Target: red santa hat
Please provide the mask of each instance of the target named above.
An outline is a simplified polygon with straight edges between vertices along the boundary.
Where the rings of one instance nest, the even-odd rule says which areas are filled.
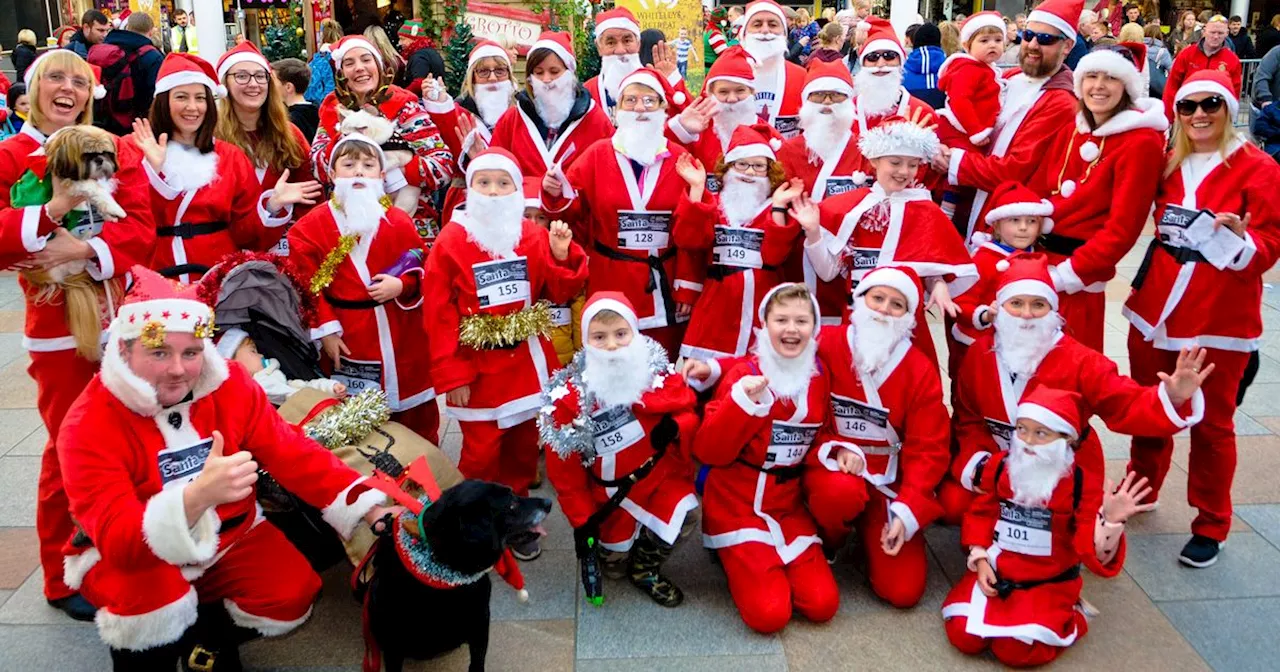
[[[1150,95],[1141,75],[1142,68],[1146,61],[1147,46],[1142,43],[1124,42],[1111,45],[1103,45],[1097,46],[1079,60],[1077,67],[1073,69],[1075,95],[1083,100],[1083,81],[1086,74],[1096,72],[1107,74],[1122,81],[1131,99],[1135,101]]]
[[[970,16],[961,24],[959,37],[961,45],[967,46],[969,42],[978,30],[985,28],[997,28],[1004,36],[1006,28],[1003,16],[997,11],[981,11]]]
[[[907,313],[914,314],[923,293],[922,284],[915,270],[906,266],[883,266],[874,269],[865,275],[856,288],[853,295],[854,299],[864,296],[872,287],[886,287],[894,289],[901,293],[907,300]]]
[[[766,316],[766,310],[772,298],[780,291],[794,287],[806,288],[814,313],[816,325],[821,325],[821,312],[816,298],[804,283],[795,283],[785,282],[774,286],[768,291],[760,302],[757,312],[759,323],[764,324]],[[816,331],[813,338],[817,337]]]
[[[1022,399],[1017,408],[1017,418],[1034,420],[1052,430],[1068,436],[1072,440],[1078,439],[1085,426],[1081,395],[1072,391],[1056,389],[1042,385],[1035,388]]]
[[[77,28],[73,26],[65,25],[55,30],[54,34],[55,42],[60,44],[64,36],[68,36],[76,32]]]
[[[369,51],[377,61],[380,67],[384,66],[382,55],[372,42],[360,35],[350,35],[342,38],[330,46],[330,54],[336,69],[340,69],[343,58],[353,50],[362,49]]]
[[[1041,234],[1050,233],[1053,227],[1053,205],[1048,201],[1041,198],[1028,188],[1016,181],[1007,181],[1000,184],[991,194],[990,200],[991,208],[985,218],[986,223],[993,226],[1001,219],[1024,216],[1039,216],[1044,218],[1041,229]]]
[[[1238,113],[1239,101],[1236,95],[1231,81],[1224,71],[1206,69],[1200,70],[1189,76],[1175,94],[1175,102],[1179,102],[1194,94],[1201,93],[1212,93],[1225,99],[1231,118],[1235,118]]]
[[[842,61],[824,62],[814,58],[810,63],[806,80],[802,93],[802,98],[807,98],[812,92],[833,91],[843,93],[849,96],[853,96],[853,80],[848,69]]]
[[[611,291],[601,291],[592,294],[586,301],[581,318],[581,323],[585,329],[601,311],[608,310],[621,315],[628,323],[634,332],[639,332],[638,319],[634,308],[630,302],[623,293]]]
[[[1057,29],[1074,42],[1079,39],[1076,31],[1079,23],[1085,0],[1046,0],[1027,15],[1027,23],[1036,22],[1047,24]]]
[[[787,19],[782,6],[772,0],[755,0],[746,6],[743,18],[743,25],[748,24],[754,15],[761,12],[769,12],[775,14],[785,27],[787,23]]]
[[[525,586],[525,582],[522,572],[509,546],[503,552],[493,570],[509,585],[517,591],[517,599],[521,602],[528,602],[529,594]]]
[[[226,88],[218,84],[218,79],[212,65],[207,61],[197,56],[186,53],[172,52],[165,57],[158,72],[155,87],[155,94],[165,93],[180,86],[192,84],[201,84],[209,88],[215,97],[225,96]]]
[[[723,159],[726,164],[745,158],[764,157],[772,160],[776,159],[775,151],[781,148],[783,140],[780,134],[768,124],[758,123],[749,125],[740,125],[733,131],[728,148]]]
[[[939,152],[940,144],[937,135],[930,129],[921,127],[899,116],[894,115],[886,119],[879,125],[861,134],[858,140],[858,146],[865,158],[872,159],[887,156],[908,156],[927,161]]]
[[[750,87],[754,90],[756,86],[754,68],[754,60],[742,46],[735,46],[727,49],[718,56],[708,72],[703,89],[704,93],[708,93],[713,82],[720,80],[730,81]]]
[[[663,101],[677,105],[683,105],[687,99],[684,93],[675,91],[666,77],[651,67],[645,67],[636,70],[624,77],[618,87],[619,93],[631,84],[640,84],[655,91]]]
[[[567,69],[571,71],[576,71],[576,58],[572,45],[572,38],[567,32],[551,31],[543,31],[537,40],[528,48],[530,56],[535,50],[546,49],[551,51],[564,62]]]
[[[1027,295],[1039,297],[1048,301],[1054,310],[1058,310],[1058,295],[1054,288],[1054,284],[1049,271],[1048,257],[1042,252],[1015,254],[995,264],[1000,273],[997,285],[996,302],[1002,304],[1014,296]]]
[[[481,39],[477,42],[469,54],[468,59],[468,68],[471,68],[479,60],[492,57],[501,59],[509,68],[511,65],[509,52],[499,44],[493,41]]]
[[[133,11],[127,8],[118,14],[112,23],[114,28],[119,29],[123,29],[125,23]]]
[[[542,184],[542,177],[528,176],[523,178],[522,188],[525,199],[525,207],[542,209],[543,205],[541,200]]]
[[[49,49],[39,54],[28,67],[23,76],[23,81],[30,92],[38,64],[51,54],[58,53],[58,54],[75,53],[64,49]],[[106,93],[105,87],[102,84],[102,72],[100,66],[89,64],[91,70],[96,81],[93,91],[93,98],[99,100],[105,97]]]
[[[338,155],[338,149],[345,144],[355,142],[367,144],[374,149],[379,159],[380,165],[385,168],[387,164],[385,154],[380,145],[371,138],[359,133],[352,132],[342,136],[332,147],[329,154],[329,169],[332,174],[335,159]]]
[[[100,66],[91,63],[89,66],[93,74],[95,83],[93,90],[93,98],[96,100],[104,99],[107,93],[105,87],[102,83],[102,70]]]
[[[609,29],[622,29],[632,32],[639,38],[641,31],[638,21],[632,12],[624,7],[616,7],[596,15],[596,23],[593,36],[598,40]]]
[[[251,63],[259,65],[270,72],[271,65],[252,42],[245,41],[224,53],[218,61],[216,69],[218,82],[225,81],[228,71],[234,66],[241,63]]]
[[[466,171],[466,181],[469,186],[476,172],[483,170],[502,170],[508,173],[515,182],[523,186],[523,177],[517,161],[514,155],[505,149],[490,147],[470,162]]]
[[[866,41],[858,52],[859,60],[866,54],[886,50],[896,52],[900,58],[905,59],[905,50],[892,25],[886,20],[876,17],[870,17],[866,20],[871,24]]]

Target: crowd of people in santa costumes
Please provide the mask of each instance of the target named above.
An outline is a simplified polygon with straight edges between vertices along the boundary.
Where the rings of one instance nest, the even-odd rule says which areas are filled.
[[[759,116],[772,126],[786,139],[799,134],[799,117],[806,74],[804,68],[786,59],[788,22],[782,7],[772,0],[755,0],[747,5],[744,13],[740,46],[755,60],[754,94]]]
[[[664,40],[659,40],[652,48],[651,63],[641,63],[641,28],[634,14],[626,7],[616,7],[596,14],[593,38],[600,58],[600,74],[587,80],[583,86],[610,120],[616,124],[625,78],[643,67],[653,68],[680,96],[674,96],[667,109],[667,115],[679,113],[690,100],[689,92],[683,78],[678,71],[674,49],[668,46]]]

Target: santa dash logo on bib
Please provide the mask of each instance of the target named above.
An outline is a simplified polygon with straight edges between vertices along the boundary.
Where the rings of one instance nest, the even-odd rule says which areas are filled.
[[[498,306],[525,300],[529,298],[530,292],[527,257],[512,258],[476,264],[472,268],[477,291],[477,298],[481,308]]]
[[[201,472],[212,447],[213,439],[209,438],[188,446],[166,449],[157,454],[158,470],[164,487],[168,487],[172,484],[181,485],[194,480]]]

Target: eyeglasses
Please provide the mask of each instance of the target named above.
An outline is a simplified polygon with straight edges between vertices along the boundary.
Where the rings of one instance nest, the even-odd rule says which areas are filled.
[[[809,94],[807,97],[808,102],[823,104],[836,104],[845,102],[849,97],[847,93],[832,91],[816,91]]]
[[[477,79],[486,79],[505,80],[509,78],[510,74],[510,70],[505,67],[498,67],[496,68],[480,68],[475,70],[474,74]]]
[[[738,160],[731,164],[732,168],[742,173],[747,173],[752,172],[758,174],[763,174],[767,173],[769,166],[768,161],[760,161]]]
[[[1022,29],[1018,34],[1023,42],[1030,42],[1034,40],[1042,46],[1052,46],[1065,39],[1065,36],[1051,33],[1044,33],[1038,32],[1028,29]]]
[[[45,73],[43,79],[56,86],[60,86],[69,81],[73,88],[80,91],[88,91],[92,86],[91,82],[86,78],[79,76],[74,76],[68,77],[64,72],[58,71]]]
[[[238,84],[243,85],[247,84],[252,80],[261,85],[265,85],[269,80],[269,74],[265,71],[260,71],[255,72],[241,71],[230,74],[231,79]]]
[[[895,51],[889,50],[866,53],[862,58],[863,63],[866,64],[883,61],[888,62],[900,59],[900,55]]]
[[[1124,58],[1136,67],[1141,68],[1138,62],[1137,57],[1130,48],[1121,44],[1116,44],[1112,45],[1099,45],[1090,50],[1090,53],[1099,52],[1110,52],[1115,53]]]
[[[654,110],[658,109],[662,102],[661,98],[654,96],[623,95],[618,105],[625,110],[641,109]]]
[[[1195,114],[1197,108],[1201,109],[1207,114],[1215,114],[1223,107],[1226,102],[1224,98],[1218,95],[1214,95],[1198,101],[1190,100],[1180,100],[1175,103],[1175,110],[1179,116],[1189,117]]]

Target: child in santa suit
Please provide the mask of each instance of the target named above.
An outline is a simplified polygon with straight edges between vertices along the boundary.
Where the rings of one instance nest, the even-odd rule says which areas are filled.
[[[266,357],[260,353],[253,339],[246,332],[235,327],[221,332],[216,339],[217,350],[228,360],[238,362],[252,377],[254,381],[267,393],[269,401],[276,406],[283,404],[290,397],[302,389],[315,389],[337,398],[345,397],[347,389],[346,385],[336,380],[325,378],[307,380],[297,379],[288,379],[281,369],[279,360]]]
[[[568,303],[584,289],[587,273],[586,257],[565,223],[553,222],[549,231],[524,218],[525,198],[521,190],[522,174],[512,153],[491,147],[470,163],[467,170],[468,194],[465,210],[455,211],[451,225],[445,227],[429,255],[425,283],[425,317],[430,340],[431,374],[437,390],[446,393],[447,412],[460,421],[463,443],[458,467],[465,476],[505,484],[523,496],[537,476],[538,441],[534,418],[542,404],[542,387],[559,365],[548,335],[551,322],[548,305]],[[535,539],[516,553],[528,560],[541,552]]]
[[[567,518],[575,530],[575,546],[585,568],[591,568],[595,553],[601,553],[606,577],[619,578],[625,574],[631,583],[660,605],[673,608],[683,601],[683,592],[659,571],[679,540],[696,520],[687,514],[697,506],[690,451],[698,420],[694,412],[695,396],[669,362],[660,344],[639,332],[637,314],[624,295],[615,291],[592,294],[583,312],[586,337],[583,350],[549,382],[538,419],[541,440],[546,446],[547,473]],[[598,604],[604,595],[598,582],[584,583],[590,599]]]
[[[787,219],[786,208],[803,190],[799,180],[786,181],[774,152],[782,140],[770,126],[757,124],[736,129],[728,151],[715,169],[723,184],[720,193],[706,198],[707,175],[701,164],[686,155],[676,166],[689,188],[678,205],[675,244],[681,248],[711,252],[704,286],[697,299],[680,355],[703,360],[745,355],[751,342],[760,299],[781,280],[780,267],[789,254],[800,229]]]
[[[698,460],[711,467],[704,484],[704,545],[717,550],[733,599],[745,624],[764,635],[780,630],[789,622],[794,609],[815,623],[832,619],[839,604],[837,585],[823,554],[815,522],[805,506],[800,479],[805,470],[840,469],[835,463],[820,463],[811,447],[817,434],[828,418],[829,380],[816,362],[818,318],[817,303],[804,284],[780,284],[769,291],[760,307],[761,324],[753,353],[734,364],[724,377],[713,402],[709,404],[693,450]],[[865,490],[851,487],[841,494],[865,496]]]
[[[1124,523],[1132,515],[1155,507],[1141,502],[1151,492],[1144,479],[1134,482],[1130,472],[1117,490],[1100,469],[1074,463],[1075,450],[1088,425],[1079,394],[1043,386],[1030,393],[1017,407],[1017,424],[1009,454],[997,469],[995,489],[979,498],[964,519],[960,542],[969,549],[968,572],[953,588],[942,608],[948,640],[960,651],[974,656],[989,648],[999,662],[1016,668],[1047,664],[1088,632],[1088,622],[1079,598],[1083,584],[1079,564],[1106,579],[1120,573],[1125,557]]]
[[[312,335],[321,345],[326,366],[331,366],[332,377],[342,383],[354,394],[373,388],[385,391],[394,419],[435,444],[438,440],[439,412],[428,366],[428,349],[424,344],[422,277],[423,242],[408,215],[388,205],[383,188],[384,153],[374,141],[353,132],[333,144],[328,171],[335,181],[332,200],[312,210],[291,228],[287,234],[293,260],[310,289],[319,298]]]
[[[901,119],[885,121],[860,135],[858,145],[861,152],[870,162],[875,173],[875,185],[823,200],[820,206],[803,197],[792,207],[805,235],[804,250],[818,276],[825,280],[846,277],[850,294],[868,272],[880,266],[894,265],[912,268],[929,290],[929,302],[917,305],[915,343],[926,355],[936,359],[933,343],[923,316],[924,307],[937,305],[951,318],[959,313],[954,300],[978,281],[977,271],[967,249],[952,223],[931,199],[931,194],[915,180],[920,163],[938,152],[938,140],[932,131]]]
[[[990,143],[1001,109],[1003,78],[995,64],[1004,53],[1006,29],[1002,15],[994,11],[984,11],[971,15],[961,24],[959,38],[963,49],[946,58],[938,72],[938,86],[946,95],[947,105],[937,112],[941,120],[937,131],[943,145],[979,152]],[[966,202],[972,200],[973,190],[966,187],[946,186],[943,193],[942,208],[949,218]]]
[[[571,302],[550,305],[551,325],[550,335],[558,359],[561,365],[568,365],[583,342],[580,319],[586,297],[586,292],[580,292]],[[525,207],[524,218],[549,231],[552,221],[551,217],[543,207],[542,194],[542,181],[540,177],[525,176],[523,180],[523,191],[525,198]]]
[[[677,141],[705,166],[716,166],[728,150],[733,133],[739,126],[764,123],[759,114],[754,96],[756,83],[753,58],[742,47],[731,47],[718,57],[707,73],[700,99],[667,122],[668,136]],[[707,190],[716,194],[721,187],[718,177],[709,178]]]
[[[139,265],[132,270],[135,283],[110,327],[101,371],[69,411],[57,447],[72,511],[81,531],[65,545],[67,581],[99,608],[95,621],[118,672],[173,670],[180,655],[193,651],[192,668],[240,670],[237,646],[250,638],[285,634],[307,620],[322,583],[305,559],[271,523],[262,520],[255,487],[259,465],[304,502],[321,509],[324,520],[346,539],[362,519],[372,523],[386,513],[384,494],[361,484],[365,479],[280,417],[263,392],[239,364],[227,362],[211,343],[213,310],[198,299],[194,287],[180,286]]]
[[[828,469],[809,469],[804,477],[809,509],[817,521],[829,558],[842,548],[855,521],[867,559],[868,575],[873,592],[892,605],[903,609],[917,604],[925,589],[927,564],[923,530],[943,512],[933,494],[948,466],[949,425],[937,363],[912,343],[912,333],[922,292],[919,279],[909,267],[882,267],[869,272],[856,290],[850,325],[824,328],[819,345],[819,358],[831,378],[831,420],[816,439],[818,460]]]

